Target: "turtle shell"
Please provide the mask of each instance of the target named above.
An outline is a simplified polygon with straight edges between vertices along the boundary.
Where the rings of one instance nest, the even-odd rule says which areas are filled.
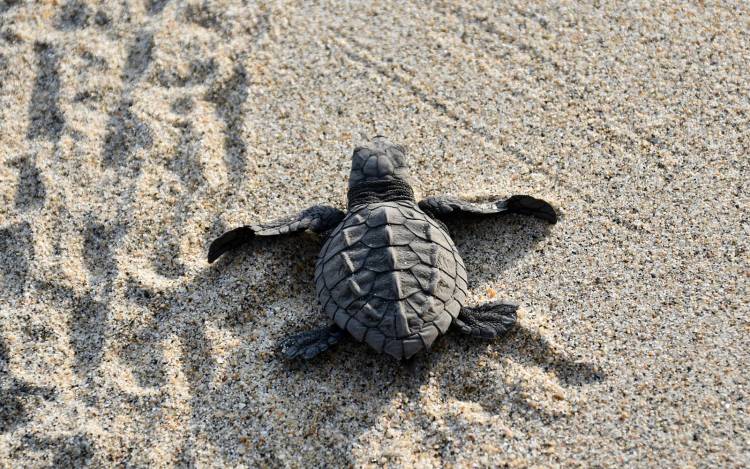
[[[315,279],[317,295],[325,313],[340,327],[350,333],[356,340],[365,342],[379,352],[384,352],[398,359],[408,358],[421,351],[429,348],[436,338],[445,333],[459,313],[466,298],[467,284],[465,266],[451,238],[442,226],[419,209],[417,205],[408,201],[391,201],[355,206],[333,231],[322,248],[316,264]]]

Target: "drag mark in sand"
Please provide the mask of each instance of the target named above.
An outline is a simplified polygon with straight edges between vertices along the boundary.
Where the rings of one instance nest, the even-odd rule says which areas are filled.
[[[6,298],[18,298],[25,292],[26,282],[31,262],[34,258],[33,234],[30,224],[23,222],[0,229],[0,258],[4,267],[0,271],[0,292]]]
[[[236,53],[236,64],[230,78],[223,82],[214,83],[203,98],[214,105],[217,117],[224,122],[224,139],[225,162],[232,184],[238,184],[243,177],[248,164],[247,145],[242,137],[242,130],[247,110],[245,103],[249,95],[249,81],[247,71],[243,63],[249,52],[268,31],[269,27],[269,14],[261,14],[252,28],[253,34],[248,44],[248,50],[241,50]],[[218,20],[220,16],[212,12],[206,7],[189,7],[186,12],[187,19],[205,28],[222,31]]]
[[[12,431],[30,420],[28,401],[32,400],[36,396],[40,396],[47,401],[55,398],[57,392],[52,388],[33,386],[14,377],[10,374],[9,364],[10,360],[10,352],[4,338],[0,335],[0,379],[0,414],[0,435]],[[30,406],[33,408],[38,406]]]
[[[33,89],[29,108],[30,122],[26,137],[31,140],[43,139],[55,142],[59,140],[65,121],[63,114],[59,107],[60,80],[59,75],[59,58],[54,47],[46,43],[36,43],[33,48],[36,55],[38,70]]]
[[[485,128],[476,126],[453,110],[449,106],[427,92],[408,78],[397,72],[395,68],[380,63],[369,56],[367,46],[358,43],[356,39],[348,37],[341,32],[335,31],[336,42],[347,57],[353,62],[365,67],[370,70],[374,70],[385,78],[406,89],[421,101],[456,123],[462,128],[474,134],[483,138],[488,145],[504,152],[523,164],[532,171],[542,173],[555,185],[559,185],[569,193],[578,198],[587,197],[578,186],[568,181],[566,177],[555,170],[550,168],[539,159],[531,157],[513,145],[502,142],[496,142],[497,138]],[[625,220],[616,218],[612,220],[619,226],[633,233],[642,233],[643,229]]]
[[[134,160],[135,153],[138,148],[150,148],[153,143],[152,130],[146,123],[141,121],[131,110],[134,101],[129,97],[130,87],[134,85],[142,76],[152,61],[154,45],[153,34],[149,31],[140,31],[137,35],[128,52],[127,60],[122,72],[121,79],[126,85],[116,110],[110,115],[104,147],[103,162],[106,167],[130,167],[137,173],[140,169],[140,162]]]
[[[346,56],[352,61],[375,71],[387,79],[406,89],[421,101],[456,123],[464,129],[483,138],[490,146],[496,146],[495,138],[486,128],[476,126],[466,119],[460,116],[447,105],[421,88],[406,77],[396,72],[392,66],[386,66],[369,57],[366,46],[358,44],[355,39],[343,35],[340,31],[336,31],[334,35],[338,38],[334,41],[339,45]],[[508,144],[501,144],[501,149],[528,167],[543,174],[552,180],[556,180],[567,186],[560,180],[560,176],[540,162],[534,160],[527,156],[520,150]]]
[[[46,195],[46,190],[41,175],[40,171],[32,158],[27,156],[19,159],[13,163],[19,171],[15,197],[15,206],[17,210],[23,211],[29,208],[37,208],[43,205]]]
[[[246,111],[244,103],[248,96],[248,79],[246,70],[242,64],[237,64],[233,73],[227,81],[216,85],[206,94],[206,100],[214,104],[216,108],[216,114],[224,123],[225,145],[225,161],[231,178],[234,182],[243,175],[247,165],[247,147],[242,137],[242,128]]]

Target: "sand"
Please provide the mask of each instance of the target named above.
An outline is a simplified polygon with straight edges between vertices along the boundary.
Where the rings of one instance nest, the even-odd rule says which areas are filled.
[[[593,467],[741,467],[750,464],[748,273],[750,104],[750,9],[746,2],[684,2],[503,3],[303,2],[31,2],[0,0],[0,466],[125,465],[129,466],[364,467]],[[351,148],[377,133],[408,146],[418,195],[451,194],[474,199],[525,192],[551,201],[563,216],[555,227],[519,216],[456,227],[453,234],[469,270],[472,303],[505,296],[522,304],[518,329],[493,343],[454,335],[440,339],[432,352],[404,365],[352,342],[310,363],[286,363],[274,350],[283,336],[327,323],[316,303],[311,276],[320,241],[313,235],[259,241],[209,266],[205,259],[209,242],[230,227],[281,216],[319,202],[343,206]]]

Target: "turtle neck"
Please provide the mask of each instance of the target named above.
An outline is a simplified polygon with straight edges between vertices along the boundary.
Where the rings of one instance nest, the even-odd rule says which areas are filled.
[[[394,179],[389,179],[366,181],[359,182],[352,186],[348,192],[348,208],[358,205],[389,201],[406,200],[414,202],[414,194],[410,185],[406,181],[396,178]]]

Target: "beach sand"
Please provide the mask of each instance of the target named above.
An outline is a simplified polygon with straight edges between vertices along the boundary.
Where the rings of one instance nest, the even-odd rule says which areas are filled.
[[[456,2],[267,2],[32,2],[2,0],[0,10],[0,466],[127,466],[368,467],[576,467],[743,467],[750,463],[748,274],[750,105],[750,9],[745,2],[598,3]],[[477,199],[527,192],[552,202],[562,215],[556,226],[518,216],[455,227],[454,238],[466,262],[472,303],[507,297],[521,304],[518,328],[492,343],[452,334],[440,339],[431,352],[403,365],[358,343],[347,343],[309,363],[288,363],[275,352],[281,337],[327,323],[317,306],[312,278],[320,241],[313,235],[261,240],[210,265],[205,261],[209,243],[228,228],[282,216],[319,202],[344,206],[351,150],[377,133],[407,146],[418,196],[448,194]]]

